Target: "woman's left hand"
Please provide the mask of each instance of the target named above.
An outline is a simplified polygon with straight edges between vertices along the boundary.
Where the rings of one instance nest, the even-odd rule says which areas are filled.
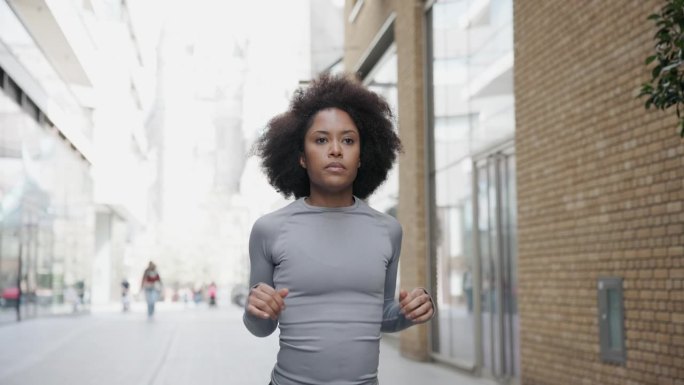
[[[409,293],[405,290],[400,290],[399,298],[401,313],[404,314],[407,319],[411,320],[415,323],[422,323],[431,319],[434,313],[434,307],[430,296],[424,288],[416,288]]]

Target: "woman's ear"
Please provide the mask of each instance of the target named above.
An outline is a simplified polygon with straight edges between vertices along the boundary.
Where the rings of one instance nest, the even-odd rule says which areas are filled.
[[[303,153],[300,153],[299,161],[300,165],[302,168],[306,169],[306,162],[305,157]]]

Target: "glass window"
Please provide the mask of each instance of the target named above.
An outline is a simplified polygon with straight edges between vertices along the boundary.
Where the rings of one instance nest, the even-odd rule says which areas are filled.
[[[397,74],[397,61],[395,45],[392,44],[378,62],[371,70],[368,75],[364,80],[369,89],[384,97],[390,106],[395,116],[398,116]],[[395,215],[398,202],[399,184],[398,175],[399,165],[395,164],[389,174],[386,182],[381,185],[369,199],[370,205],[378,210]]]
[[[508,314],[503,315],[504,304],[514,312],[514,291],[515,259],[512,252],[514,233],[505,250],[494,249],[494,238],[513,233],[515,225],[515,213],[502,214],[494,210],[493,199],[501,195],[499,190],[510,186],[499,181],[504,180],[514,189],[514,169],[505,178],[504,171],[513,162],[474,167],[473,158],[481,158],[483,153],[513,138],[514,130],[513,63],[513,0],[436,0],[427,13],[430,48],[429,71],[431,95],[430,116],[431,174],[434,198],[434,217],[431,222],[433,237],[433,262],[437,275],[437,298],[440,311],[433,328],[433,349],[435,353],[464,367],[471,367],[480,362],[487,368],[502,367],[517,358],[509,346],[517,346],[515,326],[515,321],[507,321]],[[500,327],[506,335],[488,335],[486,330],[493,330],[494,323],[506,323]],[[482,330],[484,341],[476,341],[475,336],[478,329]],[[507,206],[511,212],[515,210],[515,202]],[[485,356],[480,361],[476,356],[478,351]],[[473,190],[479,191],[479,196],[473,197]],[[499,345],[494,349],[495,336]],[[506,373],[516,372],[511,367]]]
[[[474,278],[473,211],[471,195],[472,185],[472,161],[468,158],[436,173],[436,213],[435,230],[436,297],[438,309],[436,324],[437,333],[433,338],[433,348],[436,353],[470,364],[475,363],[474,328],[475,317],[474,308]]]
[[[73,304],[83,305],[87,298],[86,278],[90,276],[89,260],[92,255],[92,239],[94,235],[91,216],[94,212],[89,164],[76,153],[70,145],[36,119],[41,115],[33,103],[20,107],[16,102],[16,94],[23,95],[22,90],[12,88],[10,95],[0,91],[0,322],[16,320],[18,309],[21,317],[30,317],[42,314],[73,310]],[[65,305],[65,289],[70,287],[74,290],[74,301]]]
[[[387,50],[371,70],[364,80],[364,82],[369,89],[386,99],[396,119],[398,115],[397,71],[396,44],[391,44]],[[399,194],[399,165],[398,161],[390,171],[386,180],[368,199],[370,206],[380,211],[396,217]],[[400,276],[401,262],[397,276],[396,295],[400,289]],[[399,130],[398,123],[395,129]]]

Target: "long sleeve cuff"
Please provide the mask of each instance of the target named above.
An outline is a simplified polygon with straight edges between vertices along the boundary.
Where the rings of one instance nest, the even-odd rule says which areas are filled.
[[[405,317],[400,310],[400,306],[398,302],[392,299],[391,303],[386,302],[385,309],[381,326],[381,332],[390,333],[397,332],[405,329],[413,325],[413,322]]]
[[[264,337],[268,336],[274,332],[278,324],[278,320],[265,319],[261,319],[256,317],[249,314],[245,311],[243,315],[243,322],[247,329],[254,335],[258,337]]]
[[[381,332],[388,332],[388,333],[401,331],[415,324],[413,321],[405,317],[401,312],[399,303],[396,300],[392,299],[390,300],[386,300],[385,303],[381,328]],[[432,305],[433,309],[433,313],[427,322],[433,319],[437,311],[435,303],[429,292],[424,288],[420,288],[427,294]]]

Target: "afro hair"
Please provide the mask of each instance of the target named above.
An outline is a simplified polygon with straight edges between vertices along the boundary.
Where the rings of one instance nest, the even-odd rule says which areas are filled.
[[[310,181],[306,170],[299,163],[300,156],[304,150],[304,138],[316,115],[319,111],[330,108],[337,108],[346,112],[351,118],[359,131],[361,146],[361,165],[353,184],[353,195],[365,200],[386,180],[388,173],[401,149],[401,142],[394,130],[394,116],[387,102],[380,96],[366,88],[357,80],[344,75],[334,75],[324,74],[314,80],[305,88],[298,89],[293,96],[288,110],[270,120],[255,145],[255,152],[262,160],[262,167],[271,185],[279,192],[287,198],[293,195],[297,198],[309,196],[310,190]]]

